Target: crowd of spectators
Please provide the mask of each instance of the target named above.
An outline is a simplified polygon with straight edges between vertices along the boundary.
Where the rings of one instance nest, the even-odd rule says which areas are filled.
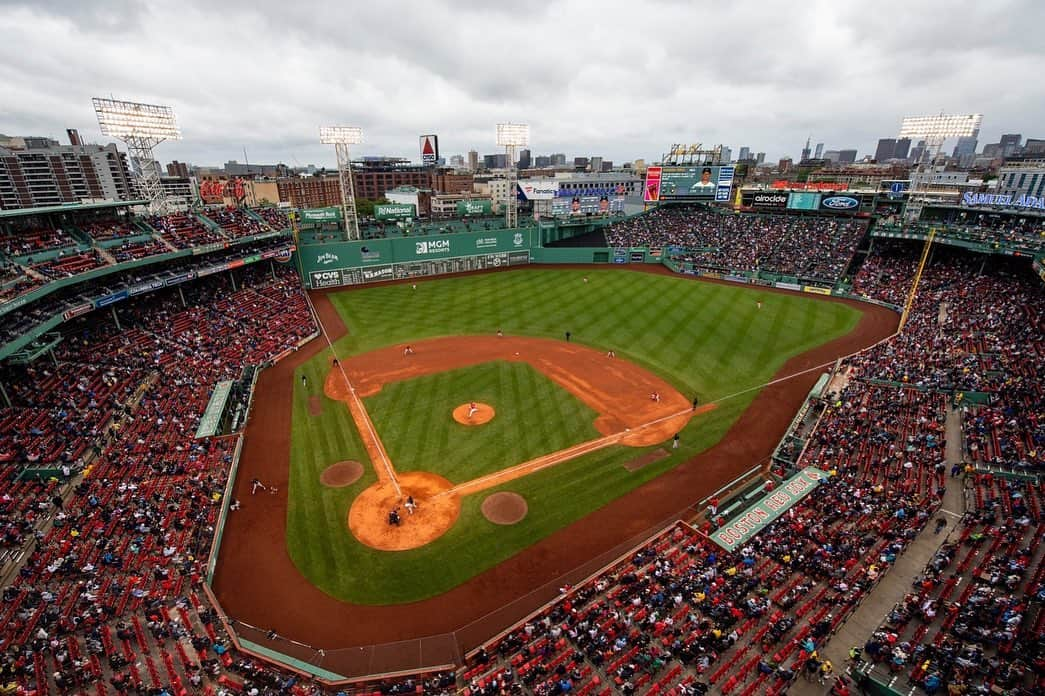
[[[267,232],[271,229],[266,222],[255,217],[242,208],[230,207],[222,208],[208,208],[202,213],[219,225],[226,236],[233,239]]]
[[[91,219],[84,220],[78,223],[78,227],[95,242],[106,242],[141,235],[142,231],[136,228],[130,220],[112,217],[113,218]]]
[[[0,247],[8,258],[30,256],[36,253],[58,249],[74,247],[78,244],[68,233],[58,228],[20,227],[12,225],[4,229],[0,236]]]
[[[235,291],[226,276],[213,276],[185,289],[186,305],[177,291],[158,292],[119,309],[119,326],[106,314],[78,319],[65,326],[66,340],[56,349],[56,362],[11,370],[2,377],[15,406],[0,413],[0,440],[11,461],[34,462],[33,452],[46,451],[55,471],[43,480],[13,481],[14,463],[5,463],[0,514],[4,548],[27,550],[14,581],[4,588],[0,614],[0,678],[6,692],[38,693],[287,693],[298,681],[292,675],[263,667],[235,653],[199,587],[236,439],[194,439],[197,424],[216,381],[237,376],[244,365],[265,362],[314,333],[315,327],[294,271],[279,264],[239,269]]]
[[[81,273],[108,265],[105,259],[94,249],[67,254],[61,251],[53,259],[32,265],[32,269],[50,279],[54,280],[71,277]]]
[[[1001,245],[1014,246],[1029,251],[1045,251],[1045,217],[1030,216],[1022,217],[964,211],[953,219],[942,219],[938,222],[933,220],[933,215],[923,215],[923,220],[911,229],[926,232],[931,228],[936,228],[938,233],[980,243],[997,250]]]
[[[10,341],[23,335],[64,311],[78,307],[98,297],[110,295],[143,283],[162,283],[171,277],[183,277],[188,273],[250,255],[269,253],[287,247],[286,239],[276,238],[253,242],[208,253],[155,263],[132,270],[80,282],[75,285],[53,291],[44,298],[3,315],[3,321],[0,325],[0,341]]]
[[[849,362],[856,373],[878,382],[863,388],[917,394],[920,399],[945,397],[961,411],[962,460],[949,467],[949,485],[964,486],[966,512],[956,533],[943,545],[903,599],[863,648],[865,658],[887,673],[901,673],[927,693],[1031,693],[1045,685],[1045,565],[1039,542],[1045,529],[1043,474],[1045,470],[1045,372],[1045,289],[1021,262],[1001,257],[988,257],[937,247],[923,271],[919,289],[903,334]],[[865,261],[853,284],[861,293],[899,304],[916,273],[921,245],[897,244],[884,246]],[[835,431],[845,440],[852,423],[843,423]]]
[[[696,270],[718,272],[750,272],[759,271],[799,278],[807,281],[832,284],[840,278],[850,263],[867,227],[867,221],[840,217],[722,213],[704,208],[683,206],[663,208],[613,224],[605,230],[606,243],[612,247],[651,247],[677,250],[671,257]]]
[[[152,216],[147,219],[148,224],[168,242],[179,249],[185,249],[203,245],[224,242],[228,239],[220,232],[202,223],[195,215],[183,213],[173,214]]]
[[[258,215],[273,229],[278,231],[282,230],[291,229],[291,224],[289,218],[281,209],[272,207],[264,207],[253,210]]]

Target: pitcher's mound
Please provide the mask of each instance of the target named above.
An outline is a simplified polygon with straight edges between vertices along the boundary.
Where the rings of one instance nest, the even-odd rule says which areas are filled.
[[[471,408],[470,404],[466,403],[456,407],[453,411],[453,417],[455,421],[463,425],[470,426],[475,426],[484,424],[492,420],[495,415],[495,411],[493,407],[483,403],[476,403],[476,412],[469,416]]]
[[[320,474],[320,482],[324,485],[330,487],[344,487],[350,485],[358,480],[363,475],[363,467],[358,461],[342,461],[329,466]]]
[[[488,521],[501,525],[511,525],[519,522],[526,516],[528,509],[527,501],[520,494],[509,492],[498,492],[487,497],[481,504],[481,511]]]

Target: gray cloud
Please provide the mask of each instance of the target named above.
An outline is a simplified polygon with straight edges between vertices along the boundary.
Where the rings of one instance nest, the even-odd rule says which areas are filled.
[[[173,105],[185,140],[160,146],[159,157],[213,165],[248,154],[251,161],[330,164],[334,153],[317,143],[319,124],[345,123],[363,126],[366,138],[358,153],[417,157],[417,134],[438,132],[444,155],[495,152],[493,124],[504,119],[530,123],[534,153],[600,154],[617,161],[658,158],[673,141],[748,146],[770,157],[795,156],[808,135],[832,148],[857,147],[862,154],[873,150],[876,138],[894,135],[904,114],[983,111],[983,144],[1008,131],[1043,138],[1045,45],[1040,39],[1045,5],[1033,0],[861,4],[813,3],[569,2],[510,5],[472,0],[321,3],[304,0],[228,0],[224,3],[44,0],[0,1],[0,23],[6,30],[0,49],[0,133],[60,136],[68,126],[101,141],[89,98],[100,95]]]

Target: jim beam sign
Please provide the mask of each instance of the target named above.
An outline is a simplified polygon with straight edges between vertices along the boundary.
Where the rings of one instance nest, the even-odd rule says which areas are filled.
[[[433,134],[420,136],[421,161],[423,166],[435,166],[438,162],[439,157],[438,140],[437,136]]]

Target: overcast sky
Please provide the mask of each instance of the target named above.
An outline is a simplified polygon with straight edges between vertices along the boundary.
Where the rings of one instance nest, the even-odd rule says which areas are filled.
[[[981,146],[1010,131],[1045,138],[1045,3],[1039,0],[956,2],[709,2],[694,0],[560,2],[464,0],[372,1],[248,0],[137,2],[130,0],[0,0],[0,134],[65,137],[64,128],[75,127],[90,141],[102,141],[91,104],[92,95],[169,105],[175,109],[185,140],[159,146],[158,159],[217,165],[231,159],[261,163],[332,165],[333,149],[318,144],[318,125],[339,124],[362,126],[365,142],[352,154],[418,157],[418,134],[438,133],[442,155],[495,152],[494,123],[511,120],[530,124],[533,154],[601,155],[616,162],[659,159],[671,143],[722,144],[766,152],[768,160],[797,155],[808,135],[828,149],[854,148],[872,154],[877,138],[895,136],[904,114],[983,112]]]

